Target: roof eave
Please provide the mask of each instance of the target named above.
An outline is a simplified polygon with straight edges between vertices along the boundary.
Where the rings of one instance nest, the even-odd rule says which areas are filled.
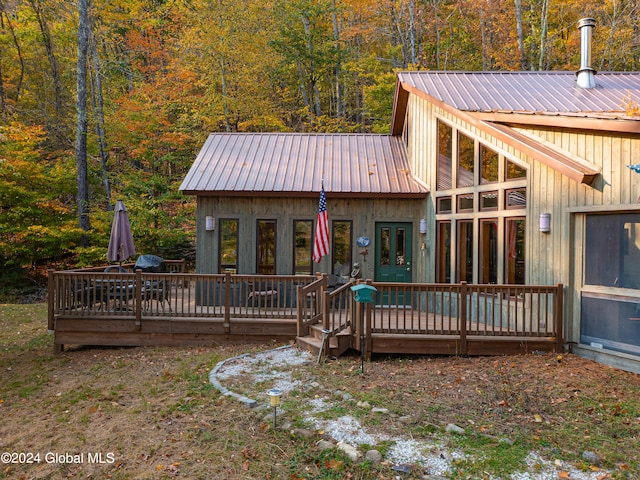
[[[482,121],[535,126],[535,127],[568,128],[579,130],[589,130],[604,131],[631,134],[640,134],[640,118],[636,120],[623,118],[606,118],[586,115],[580,116],[573,114],[533,114],[494,112],[473,112],[474,116]]]
[[[320,192],[298,192],[254,191],[203,191],[185,190],[181,192],[186,195],[192,195],[204,197],[236,197],[259,198],[318,198]],[[423,191],[415,192],[334,192],[326,191],[327,201],[334,198],[375,199],[423,199],[427,197],[429,193],[428,188]]]

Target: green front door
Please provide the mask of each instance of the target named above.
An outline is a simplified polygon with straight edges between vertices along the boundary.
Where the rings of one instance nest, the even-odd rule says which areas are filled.
[[[412,282],[412,223],[376,223],[376,230],[375,255],[375,268],[374,277],[375,281],[384,282]],[[398,298],[386,298],[380,299],[386,304],[404,304],[405,300],[399,294]]]

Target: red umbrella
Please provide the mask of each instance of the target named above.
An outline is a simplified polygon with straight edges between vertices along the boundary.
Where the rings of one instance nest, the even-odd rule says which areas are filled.
[[[107,258],[110,262],[122,262],[135,254],[134,244],[129,222],[127,211],[122,200],[118,200],[116,204],[110,239],[108,247]]]

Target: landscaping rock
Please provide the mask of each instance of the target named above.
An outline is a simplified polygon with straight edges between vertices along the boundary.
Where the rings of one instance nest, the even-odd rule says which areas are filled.
[[[582,458],[587,462],[588,462],[592,465],[598,466],[602,463],[602,459],[601,458],[597,453],[590,451],[584,451],[582,454]]]
[[[463,428],[451,423],[446,426],[445,431],[448,433],[463,434],[466,432]]]
[[[385,408],[377,407],[372,408],[372,410],[373,413],[377,413],[388,414],[389,412],[389,410]]]
[[[333,442],[323,439],[322,439],[317,442],[317,446],[322,450],[328,450],[334,448],[335,446]]]
[[[316,432],[311,430],[300,428],[295,428],[291,431],[291,435],[306,438],[311,438],[315,436]]]
[[[337,448],[344,452],[351,461],[355,462],[359,459],[361,455],[357,448],[342,441],[337,444]]]
[[[382,462],[383,458],[382,454],[378,451],[374,449],[371,449],[366,452],[365,456],[366,460],[370,461],[374,465],[378,464]]]

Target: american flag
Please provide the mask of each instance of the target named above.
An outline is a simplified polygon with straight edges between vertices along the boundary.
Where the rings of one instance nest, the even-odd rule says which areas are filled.
[[[320,196],[317,220],[315,240],[313,255],[313,261],[319,263],[324,255],[326,255],[329,251],[329,239],[328,216],[326,206],[326,197],[323,183],[322,185]]]

